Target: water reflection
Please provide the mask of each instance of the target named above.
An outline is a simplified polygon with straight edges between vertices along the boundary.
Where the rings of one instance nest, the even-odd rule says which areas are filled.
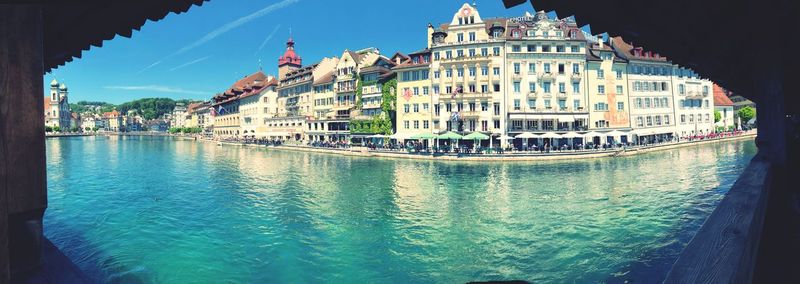
[[[45,221],[48,235],[84,268],[99,267],[94,273],[103,280],[133,278],[148,282],[181,282],[186,279],[221,282],[459,282],[487,279],[587,282],[627,280],[658,280],[756,151],[752,142],[723,143],[619,158],[553,162],[477,163],[378,159],[227,146],[151,137],[91,137],[74,139],[47,140],[50,204]]]

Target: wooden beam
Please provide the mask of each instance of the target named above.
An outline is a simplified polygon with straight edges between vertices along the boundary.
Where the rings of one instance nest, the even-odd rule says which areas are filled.
[[[664,283],[747,283],[751,282],[761,233],[769,190],[770,162],[763,160],[763,154],[759,154],[749,165],[681,254],[669,273]]]
[[[1,4],[0,9],[0,197],[0,205],[3,209],[0,242],[0,283],[17,273],[28,271],[36,266],[40,260],[41,222],[42,215],[47,205],[46,186],[46,169],[44,137],[43,52],[43,29],[41,5],[21,5]]]

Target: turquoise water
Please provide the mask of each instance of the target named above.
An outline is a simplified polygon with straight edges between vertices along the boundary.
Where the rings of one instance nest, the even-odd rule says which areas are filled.
[[[142,283],[296,283],[308,282],[387,283],[454,283],[475,280],[519,279],[540,282],[651,282],[661,280],[681,251],[757,151],[752,141],[720,143],[627,157],[563,162],[488,163],[420,161],[365,158],[224,146],[151,137],[82,137],[47,139],[49,203],[45,218],[45,234],[91,277],[101,282]]]

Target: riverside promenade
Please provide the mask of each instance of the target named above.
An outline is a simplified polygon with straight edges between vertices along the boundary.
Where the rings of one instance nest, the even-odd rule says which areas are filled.
[[[344,148],[314,147],[310,146],[285,144],[277,146],[237,142],[229,142],[204,139],[198,139],[202,141],[212,143],[222,146],[235,146],[266,147],[271,150],[311,152],[346,156],[430,160],[461,161],[534,161],[567,160],[627,156],[658,151],[716,143],[754,139],[758,133],[754,130],[731,136],[689,141],[671,142],[604,149],[570,150],[551,151],[547,152],[525,151],[507,151],[502,154],[481,154],[426,152],[409,152],[404,149],[398,150],[372,149],[365,147],[355,146]],[[183,137],[189,139],[195,138]]]

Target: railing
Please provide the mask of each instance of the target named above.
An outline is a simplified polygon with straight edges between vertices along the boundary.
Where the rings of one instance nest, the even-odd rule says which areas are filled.
[[[543,72],[545,73],[540,73],[538,76],[543,80],[552,80],[554,79],[554,75],[552,73],[548,72]]]
[[[583,78],[582,77],[580,73],[572,73],[571,75],[571,79],[574,81],[579,81]]]
[[[750,163],[681,254],[669,273],[664,283],[749,283],[753,281],[753,276],[769,193],[773,168],[759,154]]]

